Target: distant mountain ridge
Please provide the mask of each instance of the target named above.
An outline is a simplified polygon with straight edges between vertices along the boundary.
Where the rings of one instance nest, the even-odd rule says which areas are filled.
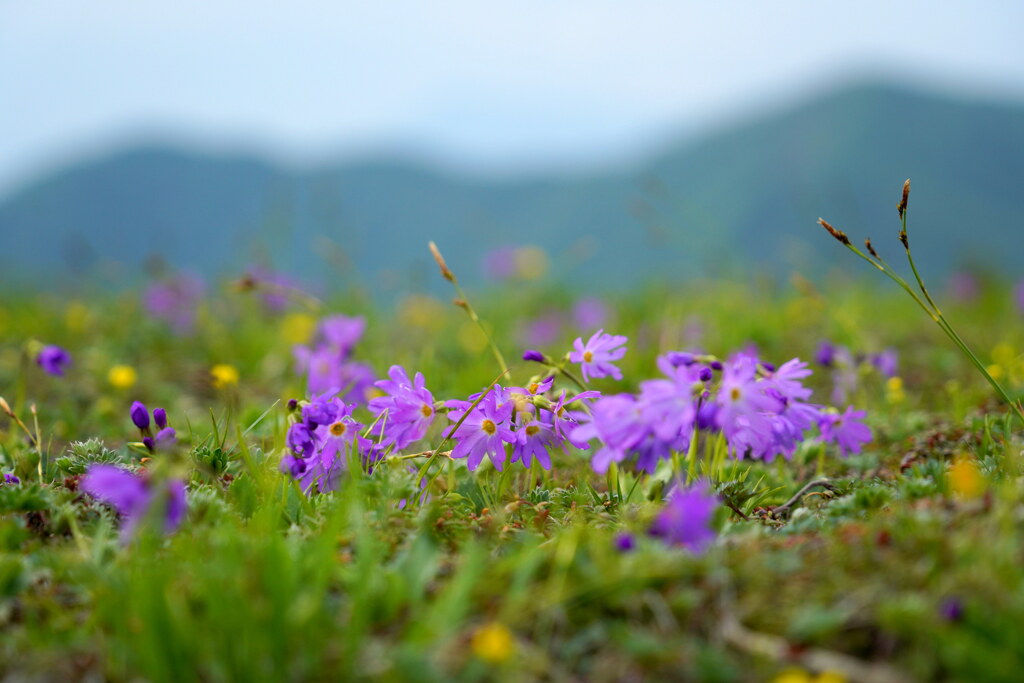
[[[584,288],[604,289],[634,284],[656,276],[675,278],[733,268],[779,275],[793,269],[819,271],[845,257],[813,223],[821,214],[853,236],[870,235],[879,247],[896,256],[895,202],[903,179],[914,178],[910,214],[915,247],[928,273],[943,274],[962,264],[983,263],[1011,274],[1022,272],[1024,197],[1024,108],[1020,104],[967,101],[871,83],[842,89],[778,112],[676,145],[638,166],[570,177],[537,175],[511,179],[483,179],[392,159],[339,162],[302,170],[288,169],[253,156],[219,156],[157,146],[141,146],[77,164],[32,183],[0,204],[0,267],[10,277],[43,284],[99,275],[108,279],[132,276],[150,256],[209,275],[237,273],[256,261],[314,280],[356,277],[371,287],[413,287],[434,275],[425,242],[435,239],[466,280],[477,278],[482,255],[505,244],[538,244],[554,256],[556,275]],[[125,264],[111,276],[110,262]]]

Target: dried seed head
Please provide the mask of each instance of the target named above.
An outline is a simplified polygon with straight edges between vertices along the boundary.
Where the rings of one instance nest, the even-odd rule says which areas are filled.
[[[880,257],[874,248],[869,237],[865,241],[865,246],[870,254],[877,259],[880,259]]]
[[[453,304],[458,307],[468,310],[468,305],[465,300],[458,298],[453,299]]]
[[[436,244],[431,240],[428,245],[433,256],[441,271],[442,276],[447,280],[451,282],[455,282],[455,277],[452,271],[448,267]]]
[[[910,179],[908,178],[903,185],[902,196],[900,201],[897,206],[900,219],[903,219],[907,208],[910,189]]]
[[[0,397],[0,408],[3,412],[9,416],[13,417],[13,412],[10,407],[6,400],[2,397]]]
[[[908,237],[906,231],[901,229],[899,235],[899,239],[905,248],[905,249],[909,249],[909,244]]]
[[[819,217],[818,223],[823,227],[836,239],[845,245],[849,246],[851,243],[847,235],[841,231],[836,229],[823,219]]]

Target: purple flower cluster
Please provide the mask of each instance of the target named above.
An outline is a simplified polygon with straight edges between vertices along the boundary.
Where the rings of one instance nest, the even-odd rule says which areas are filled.
[[[62,376],[67,366],[71,365],[71,355],[64,349],[55,345],[45,345],[39,352],[36,358],[36,362],[46,373],[56,376]]]
[[[468,401],[452,400],[446,403],[452,425],[446,434],[456,441],[451,457],[458,459],[466,458],[469,470],[476,470],[486,455],[497,470],[502,471],[508,459],[529,468],[535,459],[544,469],[551,469],[550,451],[567,443],[577,448],[588,448],[588,443],[571,437],[572,432],[578,425],[583,414],[568,407],[575,402],[599,396],[598,392],[583,392],[570,398],[565,391],[556,399],[546,395],[552,390],[553,378],[549,377],[523,388],[495,386],[478,401],[480,394],[470,396]],[[507,455],[511,448],[511,459]]]
[[[611,464],[633,459],[638,469],[652,473],[660,460],[670,458],[673,452],[685,451],[698,432],[721,433],[732,455],[769,461],[780,455],[789,458],[814,426],[820,429],[822,440],[838,444],[843,454],[856,453],[871,438],[870,430],[859,421],[865,414],[848,409],[840,418],[832,410],[807,402],[812,392],[801,383],[811,372],[806,364],[794,358],[777,369],[746,351],[723,363],[710,357],[678,352],[660,356],[658,364],[666,378],[641,382],[639,393],[606,396],[595,402],[572,437],[584,441],[598,439],[602,445],[595,451],[591,464],[598,473],[606,472]]]
[[[81,483],[82,489],[91,496],[113,507],[124,519],[121,534],[122,542],[128,542],[138,524],[150,514],[154,505],[161,505],[160,513],[165,533],[171,533],[177,529],[184,517],[186,506],[185,484],[179,480],[169,480],[162,486],[156,486],[147,477],[113,465],[94,464],[89,467]]]
[[[317,337],[312,346],[297,345],[293,350],[297,362],[296,372],[307,375],[307,389],[310,394],[339,393],[344,401],[357,404],[365,402],[367,390],[373,385],[375,378],[372,370],[368,365],[349,359],[364,332],[366,324],[365,318],[334,315],[323,319],[319,325]]]
[[[355,406],[347,404],[332,392],[327,392],[302,404],[298,421],[290,425],[286,440],[288,452],[281,461],[281,469],[299,481],[303,490],[308,493],[315,489],[324,492],[335,490],[342,474],[348,466],[348,454],[353,453],[358,454],[366,461],[372,462],[373,444],[359,433],[365,428],[351,416]]]
[[[843,403],[858,387],[861,369],[872,369],[888,379],[898,374],[898,355],[894,349],[888,349],[875,353],[861,353],[855,354],[847,347],[824,341],[819,345],[814,357],[817,364],[832,370],[833,382],[832,400],[836,403]]]
[[[19,477],[11,473],[5,473],[0,481],[0,485],[20,485],[21,481]]]
[[[204,293],[205,287],[202,279],[195,275],[184,273],[180,273],[149,286],[143,293],[142,298],[143,306],[151,316],[166,323],[178,334],[188,334],[194,326],[197,307]]]
[[[150,413],[145,405],[138,401],[134,401],[130,409],[129,414],[133,423],[139,430],[142,436],[142,442],[151,453],[159,449],[169,447],[176,443],[176,431],[168,425],[166,411],[162,408],[154,408],[152,415],[152,420],[157,429],[155,436],[151,428]]]

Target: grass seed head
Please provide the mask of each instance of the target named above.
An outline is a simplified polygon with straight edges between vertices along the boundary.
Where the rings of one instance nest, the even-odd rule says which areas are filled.
[[[843,244],[849,246],[851,243],[847,235],[841,231],[836,229],[830,224],[822,218],[818,218],[818,223],[829,232],[832,236]]]

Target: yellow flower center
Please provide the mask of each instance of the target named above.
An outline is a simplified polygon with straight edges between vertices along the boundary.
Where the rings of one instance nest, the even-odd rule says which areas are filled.
[[[486,419],[481,422],[481,429],[489,435],[492,435],[496,433],[496,426],[494,422],[490,419]]]
[[[741,390],[737,387],[733,387],[730,392],[730,397],[732,401],[736,401],[740,399],[741,395]]]
[[[536,433],[540,431],[540,427],[536,425],[530,425],[526,427],[526,433],[528,436],[532,436],[536,434]]]
[[[330,425],[329,430],[332,435],[336,437],[340,437],[344,435],[347,430],[347,426],[343,422],[339,421],[334,423]]]
[[[583,353],[583,358],[584,362],[591,362],[593,359],[593,352],[588,350]]]
[[[424,417],[429,417],[433,414],[433,410],[431,406],[424,404],[421,408],[421,412]]]

